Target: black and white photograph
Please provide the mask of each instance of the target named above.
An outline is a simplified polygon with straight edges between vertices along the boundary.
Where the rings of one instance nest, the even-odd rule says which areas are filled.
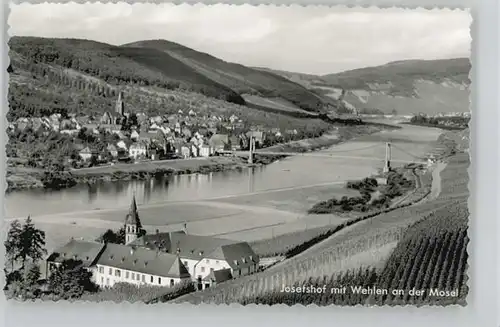
[[[468,10],[322,6],[144,4],[76,3],[11,4],[8,20],[8,92],[4,245],[4,293],[9,301],[43,300],[52,301],[131,302],[162,305],[170,303],[346,306],[467,305],[469,253],[469,155],[471,16]]]

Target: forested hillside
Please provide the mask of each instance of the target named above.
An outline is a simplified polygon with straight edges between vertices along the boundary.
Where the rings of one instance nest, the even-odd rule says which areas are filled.
[[[87,40],[38,38],[32,37],[12,37],[9,42],[11,63],[8,70],[11,74],[9,96],[11,110],[8,115],[10,119],[27,116],[46,115],[53,113],[101,113],[112,108],[118,88],[129,94],[127,103],[131,110],[158,113],[180,108],[179,102],[204,104],[217,103],[218,107],[244,106],[246,102],[242,95],[249,94],[264,98],[281,98],[300,109],[312,112],[320,112],[330,102],[299,85],[280,76],[225,62],[216,58],[179,45],[171,51],[170,48],[162,49],[165,45],[174,45],[166,41],[140,42],[134,45],[116,46]]]

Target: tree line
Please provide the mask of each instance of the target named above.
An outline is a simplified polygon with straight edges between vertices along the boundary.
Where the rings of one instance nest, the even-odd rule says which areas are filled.
[[[6,281],[4,289],[7,298],[20,300],[51,299],[55,300],[64,299],[76,299],[88,292],[96,292],[98,289],[91,279],[92,274],[83,267],[81,261],[72,259],[63,261],[59,266],[51,268],[49,276],[42,276],[41,267],[45,266],[44,257],[47,253],[45,246],[45,232],[35,227],[32,219],[28,216],[24,223],[15,220],[11,222],[5,242],[6,258],[4,270]]]

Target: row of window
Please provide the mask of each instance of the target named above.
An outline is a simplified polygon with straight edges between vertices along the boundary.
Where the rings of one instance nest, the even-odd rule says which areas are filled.
[[[184,261],[184,265],[187,269],[189,265],[188,266],[188,261]],[[209,264],[210,262],[210,260],[209,259],[205,259],[205,263]],[[215,264],[218,265],[219,265],[219,260],[215,260]],[[203,270],[201,271],[205,271],[204,270],[204,267],[201,267]]]
[[[133,281],[140,281],[144,283],[146,283],[146,276],[148,275],[126,271],[125,270],[124,275],[125,279],[129,279]],[[119,269],[114,269],[114,276],[117,277],[121,277],[123,272]],[[155,279],[154,276],[150,276],[149,281],[151,284],[155,283]],[[108,268],[108,275],[113,275],[113,268]],[[104,267],[100,266],[99,269],[99,273],[104,274]],[[157,277],[157,281],[158,285],[161,285],[162,283],[161,277]],[[174,279],[170,279],[170,286],[174,286]],[[105,278],[101,277],[101,283],[104,283],[104,279]],[[107,285],[109,285],[109,278],[107,278]]]

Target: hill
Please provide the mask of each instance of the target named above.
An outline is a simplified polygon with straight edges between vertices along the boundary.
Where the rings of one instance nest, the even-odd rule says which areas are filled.
[[[278,109],[312,112],[320,112],[328,101],[303,87],[280,76],[255,70],[244,66],[225,62],[209,55],[166,41],[147,41],[119,46],[79,39],[63,39],[28,37],[13,37],[9,41],[11,63],[9,68],[10,78],[9,100],[11,109],[9,118],[47,114],[66,111],[89,114],[100,113],[111,109],[118,89],[126,92],[129,109],[151,113],[164,113],[168,110],[177,109],[214,107],[214,110],[222,107],[237,108],[241,111],[247,103],[243,97],[268,99],[279,104]],[[275,107],[271,112],[277,112]]]
[[[309,111],[316,112],[321,112],[326,102],[332,105],[338,104],[330,98],[319,95],[296,83],[278,74],[268,71],[251,68],[238,64],[227,62],[205,53],[199,52],[192,49],[176,43],[163,40],[148,40],[123,45],[123,47],[135,47],[156,49],[164,52],[177,59],[201,74],[220,84],[228,87],[240,94],[245,94],[267,98],[280,98],[299,108]]]
[[[457,58],[455,59],[431,60],[409,60],[392,62],[384,65],[351,70],[339,73],[320,76],[277,71],[273,71],[318,93],[338,99],[345,89],[344,100],[362,112],[383,112],[389,114],[395,110],[398,114],[403,114],[407,115],[416,113],[435,114],[441,112],[469,112],[469,89],[470,81],[468,76],[471,66],[469,59],[465,58]]]

